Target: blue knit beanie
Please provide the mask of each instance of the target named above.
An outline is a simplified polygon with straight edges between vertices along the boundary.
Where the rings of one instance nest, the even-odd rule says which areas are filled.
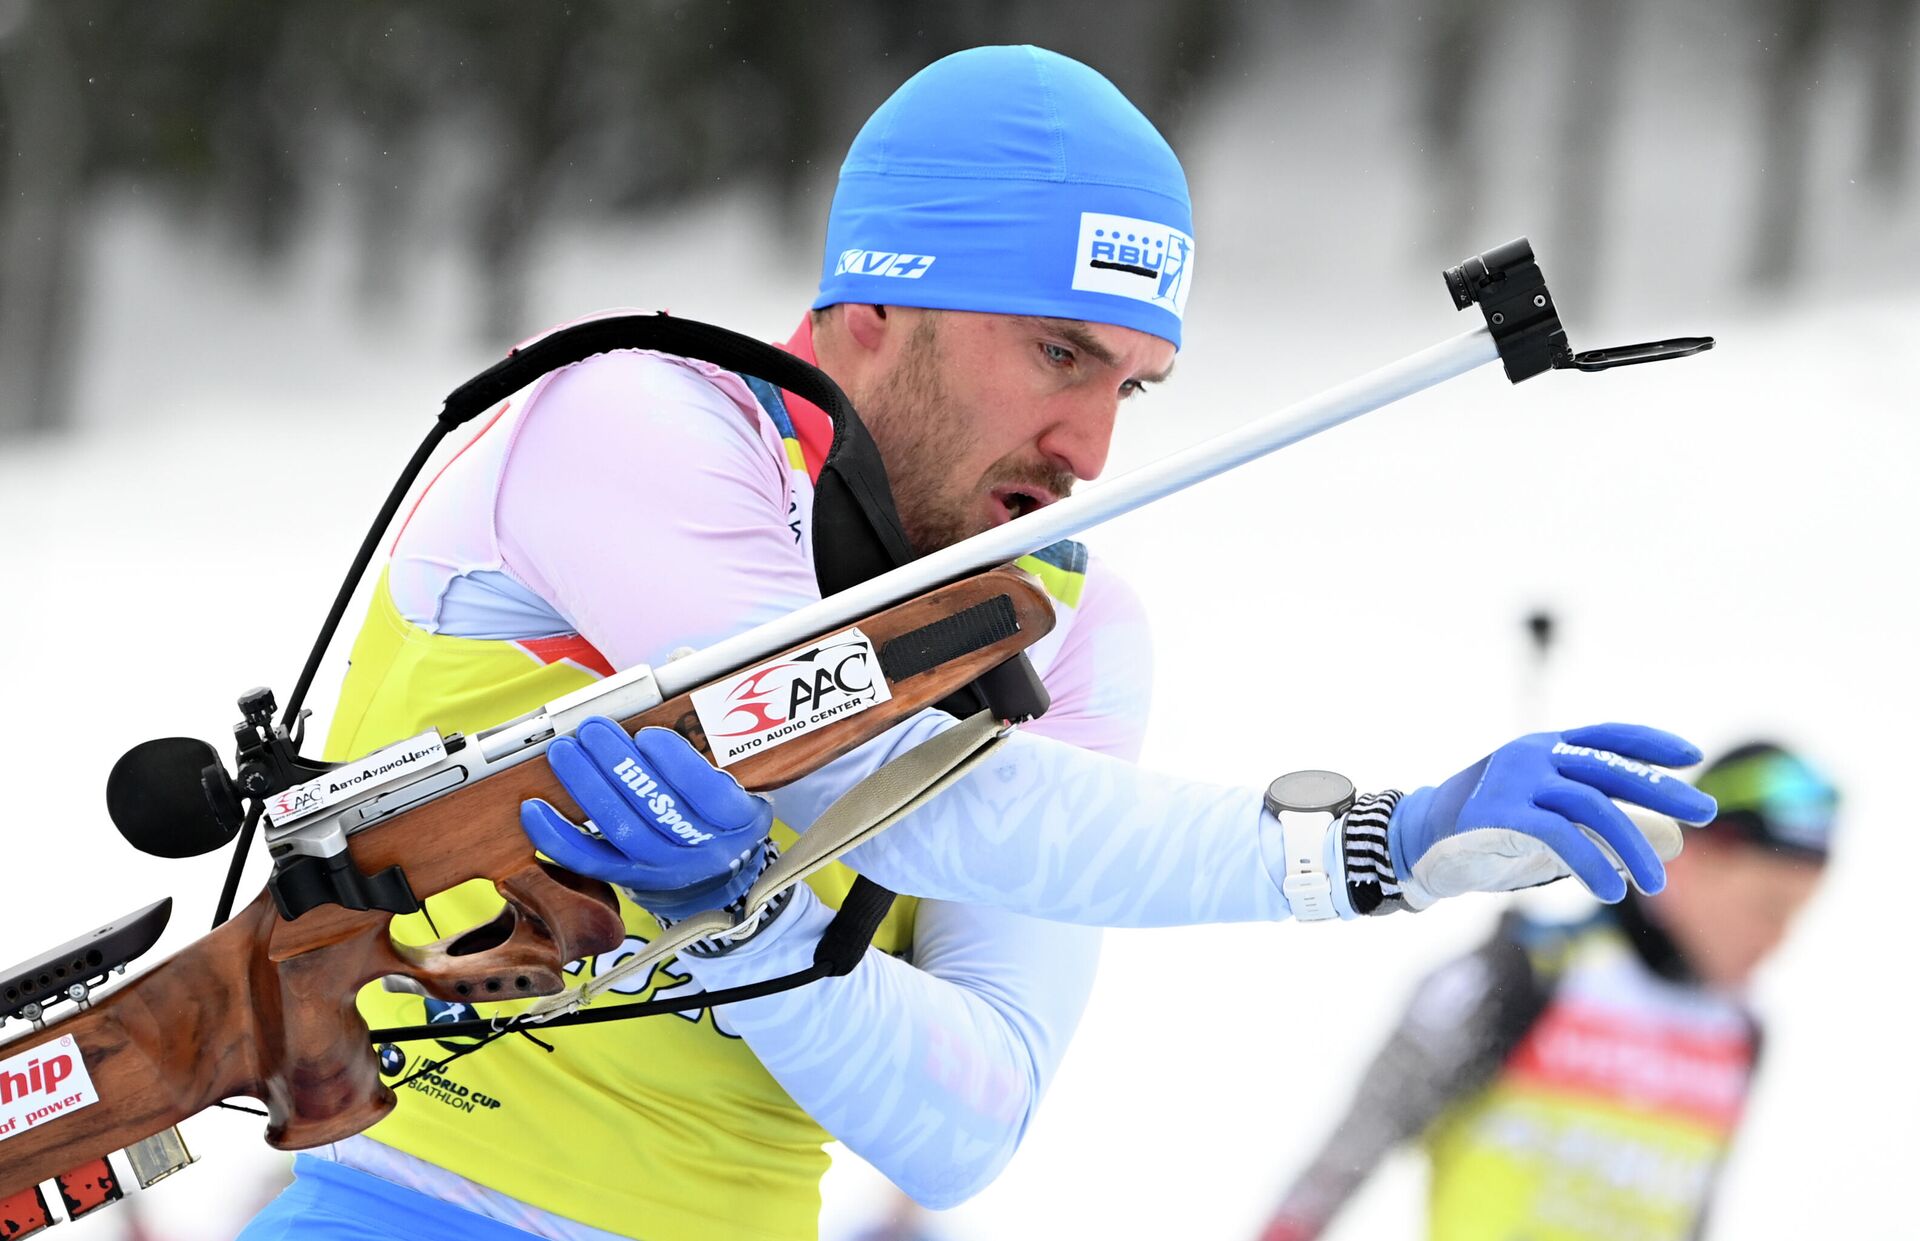
[[[858,134],[844,162],[829,220],[818,308],[846,302],[1037,315],[1115,324],[1151,333],[1178,345],[1193,263],[1191,207],[1184,173],[1172,150],[1148,120],[1103,75],[1071,59],[1033,46],[979,47],[948,56],[919,71],[882,104]]]

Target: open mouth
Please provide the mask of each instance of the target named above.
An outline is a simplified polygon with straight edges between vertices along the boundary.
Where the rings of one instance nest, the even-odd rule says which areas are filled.
[[[1002,521],[1015,519],[1053,503],[1058,498],[1045,489],[1019,486],[995,487],[991,493],[997,517]]]

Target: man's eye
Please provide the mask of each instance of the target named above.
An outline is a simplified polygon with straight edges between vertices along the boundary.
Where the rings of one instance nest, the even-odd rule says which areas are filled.
[[[1149,385],[1143,381],[1130,379],[1123,383],[1121,389],[1121,395],[1123,399],[1129,397],[1143,395],[1149,391]]]
[[[1072,364],[1074,360],[1074,355],[1071,350],[1058,345],[1042,341],[1041,346],[1043,354],[1049,363],[1056,366],[1067,366]]]

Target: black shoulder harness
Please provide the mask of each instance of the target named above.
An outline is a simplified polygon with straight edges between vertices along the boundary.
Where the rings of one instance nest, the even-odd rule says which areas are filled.
[[[813,520],[816,577],[824,598],[914,559],[900,521],[878,448],[841,388],[820,369],[768,343],[704,323],[660,314],[611,316],[563,328],[532,341],[448,395],[437,426],[394,491],[367,541],[286,711],[291,722],[354,585],[364,572],[373,548],[426,459],[445,435],[548,373],[612,349],[649,349],[702,361],[763,380],[811,401],[830,417],[833,440],[815,484]],[[817,945],[813,965],[797,974],[698,996],[700,1007],[712,1007],[789,989],[826,977],[847,974],[861,961],[896,894],[860,875]],[[481,1042],[448,1050],[461,1055],[502,1034],[686,1011],[692,996],[575,1012],[529,1028],[483,1020],[372,1030],[374,1043],[481,1036]],[[940,708],[961,717],[991,707],[1003,718],[1028,718],[1045,712],[1048,694],[1024,653],[941,702]]]

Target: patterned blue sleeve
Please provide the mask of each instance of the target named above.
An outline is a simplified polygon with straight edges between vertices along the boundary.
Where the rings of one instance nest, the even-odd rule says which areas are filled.
[[[727,1007],[727,1021],[792,1098],[825,1128],[924,1206],[955,1206],[995,1179],[1021,1141],[1082,1014],[1095,972],[1100,934],[1093,928],[1043,923],[998,909],[926,901],[917,909],[912,965],[871,948],[851,974]],[[774,928],[728,956],[709,959],[682,958],[682,964],[709,990],[786,974],[806,967],[831,912],[805,885]]]
[[[1279,825],[1263,812],[1260,790],[1217,786],[1179,779],[1029,732],[1015,734],[983,765],[919,810],[846,856],[847,863],[893,891],[925,898],[986,904],[1033,917],[1097,926],[1132,927],[1285,919],[1291,914],[1277,878],[1286,874]],[[870,743],[773,794],[777,816],[799,830],[810,824],[842,792],[880,763],[954,723],[945,713],[926,711]]]

